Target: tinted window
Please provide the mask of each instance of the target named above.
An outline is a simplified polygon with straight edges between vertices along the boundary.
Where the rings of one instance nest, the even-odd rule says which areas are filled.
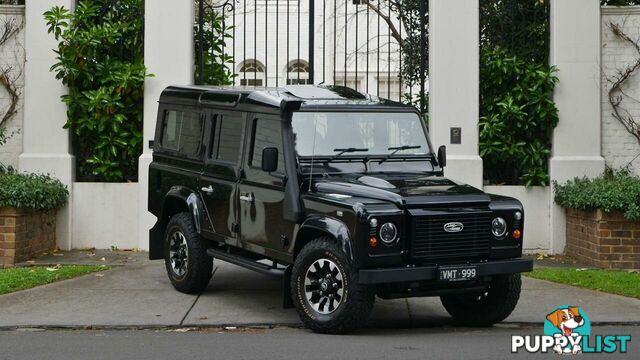
[[[165,116],[163,122],[163,127],[161,145],[163,149],[179,152],[189,155],[197,155],[200,149],[202,136],[203,120],[199,113],[169,110],[165,112]]]
[[[219,137],[216,160],[218,160],[236,163],[238,161],[241,145],[243,126],[243,121],[239,118],[235,118],[223,117],[220,121],[220,125],[218,133]]]
[[[278,172],[284,172],[284,167],[282,147],[281,123],[279,121],[267,120],[263,120],[257,119],[254,124],[253,143],[252,157],[250,165],[256,167],[261,167],[262,155],[262,149],[269,147],[276,147],[278,150]]]

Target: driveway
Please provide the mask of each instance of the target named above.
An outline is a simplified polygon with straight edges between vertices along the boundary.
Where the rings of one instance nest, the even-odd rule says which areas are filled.
[[[208,289],[200,295],[185,295],[174,290],[166,277],[163,261],[145,261],[145,253],[119,261],[104,260],[114,264],[127,263],[100,274],[93,274],[32,289],[0,296],[0,328],[25,327],[195,327],[300,325],[295,309],[282,309],[281,285],[279,280],[219,261],[215,261],[215,271]],[[640,324],[640,300],[571,287],[524,277],[522,293],[518,307],[504,323],[519,324],[542,324],[546,314],[556,306],[567,304],[582,306],[593,322],[601,324]],[[431,327],[451,324],[451,320],[437,298],[414,298],[393,300],[377,300],[370,323],[370,327],[381,328],[399,327],[416,328]]]

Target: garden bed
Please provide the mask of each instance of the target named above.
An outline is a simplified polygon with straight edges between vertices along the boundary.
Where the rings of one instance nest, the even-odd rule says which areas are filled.
[[[58,180],[46,175],[24,174],[19,174],[14,171],[0,168],[0,268],[13,266],[17,263],[42,254],[56,247],[56,210],[63,206],[67,202],[68,192],[65,186]]]

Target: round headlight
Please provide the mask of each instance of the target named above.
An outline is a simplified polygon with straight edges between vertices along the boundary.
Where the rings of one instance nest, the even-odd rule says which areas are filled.
[[[394,242],[397,238],[398,232],[396,226],[392,223],[389,222],[384,224],[380,227],[379,234],[380,239],[386,244],[390,244]]]
[[[504,237],[507,231],[507,225],[506,221],[502,218],[498,217],[492,220],[492,233],[496,238],[500,238]]]

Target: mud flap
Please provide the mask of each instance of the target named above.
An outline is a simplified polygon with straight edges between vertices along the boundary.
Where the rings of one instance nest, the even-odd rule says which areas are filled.
[[[291,289],[290,285],[291,283],[292,265],[288,265],[284,271],[284,276],[282,277],[283,281],[282,291],[283,301],[283,309],[293,308],[294,306],[291,296]]]

